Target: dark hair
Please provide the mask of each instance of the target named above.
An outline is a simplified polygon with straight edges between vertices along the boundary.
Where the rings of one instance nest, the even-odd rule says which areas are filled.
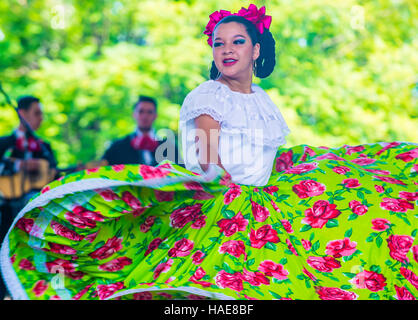
[[[29,96],[24,96],[18,99],[18,109],[20,110],[24,110],[26,111],[30,109],[31,104],[35,102],[39,103],[40,101],[39,99],[33,96],[31,96],[27,95]]]
[[[261,78],[265,78],[270,75],[273,71],[276,63],[275,54],[275,41],[271,33],[268,29],[264,29],[264,33],[260,34],[254,25],[249,21],[243,17],[231,15],[224,18],[218,22],[213,31],[212,35],[213,37],[214,32],[219,25],[223,23],[235,22],[240,23],[244,25],[248,34],[251,39],[253,46],[257,43],[261,44],[260,45],[260,54],[255,63],[255,76]],[[219,73],[213,60],[210,72],[210,79],[215,80]]]
[[[148,102],[153,103],[155,107],[155,112],[157,108],[157,104],[156,99],[153,98],[148,96],[142,95],[140,95],[137,101],[134,105],[134,110],[138,104],[142,102]]]

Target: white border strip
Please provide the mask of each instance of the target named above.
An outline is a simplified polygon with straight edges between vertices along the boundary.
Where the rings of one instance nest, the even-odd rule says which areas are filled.
[[[178,177],[167,177],[143,180],[136,182],[131,182],[108,179],[100,178],[94,178],[70,182],[56,187],[40,195],[27,204],[19,213],[14,220],[6,235],[1,248],[0,257],[0,268],[4,282],[8,289],[14,300],[29,300],[28,296],[25,291],[14,270],[11,262],[9,256],[10,249],[9,244],[9,235],[16,223],[24,214],[37,207],[46,205],[51,200],[62,197],[69,193],[79,192],[101,188],[111,187],[127,185],[147,187],[172,184],[184,181],[193,180],[199,182],[207,182],[213,179],[214,175],[208,175],[194,176],[181,173],[184,176]],[[170,171],[169,168],[164,170]]]

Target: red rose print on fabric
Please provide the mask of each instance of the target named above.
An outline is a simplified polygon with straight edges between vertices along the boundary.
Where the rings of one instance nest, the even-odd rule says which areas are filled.
[[[412,247],[413,257],[416,262],[418,262],[418,245],[416,245]]]
[[[353,254],[357,249],[357,243],[353,241],[352,240],[351,242],[349,238],[345,238],[341,240],[334,240],[327,243],[325,253],[334,257],[335,258],[339,258],[343,256],[349,256]]]
[[[157,216],[148,216],[144,222],[140,226],[140,231],[144,233],[148,232],[154,224],[156,217]]]
[[[376,155],[380,155],[385,151],[391,148],[393,148],[398,146],[401,144],[398,142],[393,142],[391,143],[390,143],[385,146],[380,150],[376,153]]]
[[[405,267],[401,267],[400,270],[400,272],[405,279],[409,282],[418,290],[418,277],[415,273],[410,270],[406,269]]]
[[[100,300],[103,300],[111,296],[116,292],[124,288],[124,286],[123,282],[118,282],[116,283],[115,283],[107,285],[98,285],[97,288],[97,292]]]
[[[391,173],[390,171],[377,169],[365,169],[365,171],[372,173],[383,175],[390,175]]]
[[[379,179],[379,180],[393,184],[397,184],[404,185],[406,186],[407,185],[403,182],[397,179],[395,179],[390,177],[374,176],[372,177],[378,179]]]
[[[326,189],[325,185],[319,182],[312,180],[304,180],[300,182],[300,183],[293,186],[292,189],[298,196],[298,197],[302,199],[310,197],[318,196],[324,193]]]
[[[76,271],[76,265],[70,261],[62,259],[56,259],[56,260],[48,262],[45,264],[49,273],[59,273],[64,274],[75,280],[78,280],[82,278],[85,274],[85,273],[78,271]]]
[[[146,251],[144,255],[145,256],[146,256],[156,249],[158,248],[158,247],[164,240],[160,238],[155,238],[150,242]]]
[[[409,162],[416,158],[418,158],[418,148],[416,148],[414,149],[404,153],[399,154],[394,158],[401,160],[405,162]]]
[[[251,247],[259,249],[261,248],[269,242],[276,243],[280,242],[280,240],[278,236],[277,235],[277,231],[272,228],[271,225],[265,225],[256,230],[252,229],[251,230],[250,235]]]
[[[318,280],[314,275],[304,268],[303,270],[302,270],[304,274],[308,276],[313,282],[316,282]]]
[[[104,245],[91,253],[89,255],[91,258],[101,260],[108,258],[118,251],[122,250],[122,238],[112,237],[106,241],[105,245]]]
[[[344,159],[338,156],[333,153],[329,152],[331,153],[326,153],[320,156],[316,157],[317,160],[322,160],[326,159],[340,161],[344,161]]]
[[[292,228],[292,226],[290,222],[288,220],[284,219],[282,220],[280,220],[280,221],[285,229],[286,232],[290,234],[294,232]]]
[[[270,283],[270,281],[263,273],[259,272],[253,272],[249,271],[244,268],[242,276],[243,281],[247,282],[251,285],[256,286],[265,285],[269,285]]]
[[[332,169],[335,173],[343,175],[350,171],[351,171],[351,169],[345,166],[337,166]]]
[[[307,263],[313,268],[321,272],[332,272],[333,270],[341,267],[341,263],[333,257],[327,257],[329,256],[323,257],[312,257],[312,256],[307,259]]]
[[[191,224],[191,228],[194,229],[199,229],[203,228],[206,224],[206,221],[205,221],[207,217],[205,215],[201,215]]]
[[[230,219],[222,219],[217,222],[218,227],[220,228],[220,232],[224,234],[227,238],[231,236],[237,232],[246,230],[246,228],[248,224],[248,220],[244,219],[240,211],[235,216]]]
[[[285,270],[283,265],[279,264],[276,263],[270,260],[265,260],[259,265],[258,269],[259,271],[264,273],[266,276],[275,278],[279,280],[284,280],[288,278],[289,272]]]
[[[175,243],[173,248],[171,248],[168,252],[168,256],[173,257],[184,257],[190,255],[191,251],[192,250],[194,246],[194,242],[188,239],[184,238]]]
[[[305,147],[305,150],[302,156],[299,161],[301,162],[305,162],[308,157],[308,155],[311,156],[317,155],[316,154],[313,150],[308,147]]]
[[[414,201],[418,200],[418,192],[412,192],[400,191],[399,193],[399,197],[408,201]]]
[[[170,226],[174,228],[182,228],[188,223],[192,221],[196,221],[202,213],[201,209],[202,205],[201,203],[198,203],[191,206],[188,206],[174,210],[170,216]]]
[[[278,212],[280,212],[280,209],[274,201],[275,200],[271,200],[270,203],[274,209]]]
[[[360,216],[363,215],[368,212],[368,208],[367,206],[362,204],[358,201],[356,200],[352,200],[351,202],[350,200],[349,206],[353,213]]]
[[[58,244],[56,243],[48,242],[48,244],[50,247],[49,251],[60,254],[67,255],[73,255],[77,253],[77,251],[73,248],[69,246],[65,245]],[[49,250],[45,249],[43,250],[47,251]]]
[[[147,291],[143,291],[145,292],[141,292],[135,293],[133,295],[133,300],[152,300],[153,297],[151,292]]]
[[[27,233],[30,233],[32,229],[34,224],[34,220],[32,219],[24,218],[20,218],[16,223],[15,227],[22,230]]]
[[[293,245],[289,239],[286,239],[286,243],[288,247],[288,248],[293,254],[297,256],[299,255]]]
[[[350,282],[358,288],[361,289],[367,289],[373,292],[383,291],[386,285],[386,278],[381,274],[375,273],[377,272],[367,271],[366,270],[357,274]]]
[[[109,189],[102,189],[98,190],[94,190],[106,201],[110,201],[119,200],[120,198],[113,190]]]
[[[89,290],[93,285],[93,284],[89,285],[88,285],[74,296],[72,299],[74,300],[78,300],[84,296]]]
[[[275,167],[277,172],[281,172],[290,168],[293,166],[293,162],[292,159],[293,155],[293,151],[291,149],[290,151],[281,153],[279,157],[276,158],[276,162]]]
[[[241,273],[240,272],[236,272],[232,274],[226,272],[226,271],[222,270],[220,271],[219,271],[215,278],[216,285],[217,285],[222,288],[229,288],[235,291],[242,291],[243,289],[243,277]]]
[[[64,226],[53,220],[51,222],[51,228],[53,229],[54,233],[65,238],[75,241],[80,241],[84,239],[84,236],[79,235],[79,234],[74,231],[71,230]]]
[[[396,285],[394,285],[396,292],[396,298],[399,300],[416,300],[416,298],[409,292],[407,288],[403,287],[399,287]]]
[[[402,262],[408,262],[409,260],[406,256],[408,252],[412,246],[414,240],[412,237],[405,235],[390,235],[387,240],[388,245],[390,252],[390,257],[391,257],[396,260]]]
[[[300,174],[308,172],[316,169],[318,165],[318,163],[314,162],[312,163],[303,163],[291,168],[286,170],[285,173],[288,174]]]
[[[209,287],[213,284],[212,283],[205,281],[201,281],[201,280],[206,274],[206,273],[203,268],[199,267],[195,272],[192,277],[189,278],[189,281],[200,285],[204,287]]]
[[[270,214],[267,208],[262,206],[259,204],[253,201],[251,201],[252,209],[252,213],[254,217],[257,222],[264,222],[270,215]]]
[[[307,251],[309,251],[311,249],[312,245],[310,241],[308,240],[302,239],[301,241],[303,248]]]
[[[231,241],[224,242],[219,249],[219,252],[222,254],[227,253],[237,258],[239,258],[242,254],[246,259],[245,246],[245,245],[243,241],[239,240],[229,240]]]
[[[415,205],[411,203],[404,199],[383,198],[381,204],[380,202],[380,206],[382,209],[389,210],[395,212],[407,212],[407,210],[413,210]]]
[[[122,195],[122,200],[127,204],[134,210],[132,211],[128,211],[124,210],[123,213],[132,213],[134,217],[137,217],[143,214],[146,209],[150,207],[151,206],[146,206],[144,207],[141,202],[141,201],[128,191],[124,191]]]
[[[173,259],[169,259],[167,262],[161,263],[158,265],[154,271],[154,277],[153,275],[154,280],[158,279],[161,273],[165,273],[169,271],[174,261]]]
[[[265,187],[264,186],[263,191],[270,194],[271,195],[272,195],[280,189],[276,186],[267,186],[269,187]]]
[[[19,264],[19,268],[23,270],[36,270],[35,266],[32,263],[32,262],[27,259],[23,258],[20,262]]]
[[[357,146],[350,146],[346,145],[344,146],[346,149],[346,154],[349,155],[350,155],[357,152],[361,152],[366,149],[365,148],[365,147],[361,145]]]
[[[229,204],[236,198],[241,194],[242,190],[240,186],[233,183],[232,183],[229,185],[230,189],[225,193],[224,198],[224,204],[228,205]]]
[[[143,178],[144,180],[162,178],[168,175],[171,173],[161,166],[157,167],[154,167],[146,165],[140,165],[139,169],[139,173]]]
[[[361,186],[361,185],[358,180],[359,179],[353,179],[349,178],[351,179],[344,179],[342,182],[343,185],[347,188],[356,188],[360,186]]]
[[[202,184],[194,181],[192,181],[184,183],[184,187],[189,190],[197,190],[202,191],[204,190]]]
[[[40,280],[36,282],[32,290],[36,297],[39,297],[43,295],[47,289],[48,287],[48,283],[44,280]]]
[[[316,292],[321,300],[356,300],[358,296],[358,295],[352,292],[351,292],[337,288],[327,287],[315,287]]]
[[[376,231],[381,232],[386,230],[389,228],[390,228],[391,223],[389,220],[380,218],[376,218],[371,221],[372,223],[372,229]]]
[[[124,170],[125,166],[124,164],[115,164],[117,165],[112,165],[111,167],[113,171],[118,172],[119,172],[123,170]]]
[[[309,225],[313,228],[321,228],[331,219],[338,217],[341,213],[341,211],[337,210],[335,204],[331,204],[325,200],[319,200],[314,203],[313,207],[306,210],[305,213],[305,217],[301,222]]]
[[[375,162],[376,161],[375,159],[360,157],[362,158],[359,158],[351,160],[351,162],[361,166],[364,166],[369,165]]]
[[[198,200],[207,200],[213,198],[215,196],[209,193],[204,191],[199,191],[199,190],[195,192],[193,196],[193,199]]]
[[[129,258],[125,257],[122,257],[115,259],[101,265],[98,266],[99,270],[107,271],[110,272],[114,272],[122,270],[125,266],[132,264],[132,260]]]
[[[201,251],[200,250],[196,251],[192,256],[192,259],[194,264],[198,264],[202,263],[205,257],[205,254]]]
[[[175,192],[173,191],[167,192],[169,191],[162,191],[154,189],[156,190],[154,190],[156,198],[158,202],[173,201]]]
[[[383,186],[379,185],[376,185],[374,186],[376,191],[379,193],[383,193],[385,190]]]
[[[87,229],[95,228],[96,226],[96,221],[104,221],[104,217],[99,213],[90,211],[80,206],[78,206],[74,208],[72,212],[68,211],[64,216],[67,220],[68,222],[74,226],[83,229],[89,228]]]

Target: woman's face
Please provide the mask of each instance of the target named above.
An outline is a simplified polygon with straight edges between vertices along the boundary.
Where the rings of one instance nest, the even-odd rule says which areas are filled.
[[[216,28],[213,37],[213,57],[216,67],[223,77],[234,79],[242,79],[246,77],[252,77],[253,63],[259,56],[259,46],[258,42],[254,47],[244,25],[236,22],[229,22],[227,23],[223,23]]]

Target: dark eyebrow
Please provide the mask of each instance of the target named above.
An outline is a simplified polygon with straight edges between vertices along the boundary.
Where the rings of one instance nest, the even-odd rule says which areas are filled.
[[[232,38],[240,37],[247,38],[243,35],[240,34],[236,35]],[[218,37],[216,38],[214,39],[216,40],[222,40],[222,39]]]

